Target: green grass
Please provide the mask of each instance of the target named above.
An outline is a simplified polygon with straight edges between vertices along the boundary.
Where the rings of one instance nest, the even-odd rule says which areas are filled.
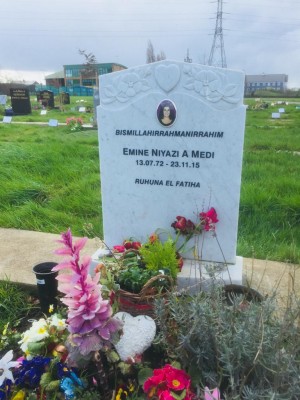
[[[276,105],[266,110],[247,111],[242,180],[238,240],[238,253],[244,256],[300,263],[300,154],[295,153],[300,151],[300,134],[298,128],[300,121],[300,110],[296,110],[295,105],[281,106]],[[284,107],[286,111],[279,120],[269,118],[272,112],[277,112],[278,107]]]
[[[99,163],[97,132],[93,130],[88,130],[77,133],[69,133],[68,127],[27,126],[1,125],[0,158],[0,175],[2,184],[0,188],[0,226],[39,231],[59,233],[71,227],[74,233],[78,235],[84,234],[84,223],[92,223],[98,236],[102,236],[102,231],[100,215],[101,211]]]
[[[61,126],[54,128],[44,126],[0,124],[0,226],[46,232],[59,233],[70,227],[75,235],[85,235],[84,225],[91,223],[97,236],[102,237],[102,229],[99,161],[97,132],[93,129],[71,134],[67,127]],[[256,111],[249,108],[247,112],[243,165],[237,254],[242,256],[300,263],[300,160],[300,131],[300,110],[296,110],[294,103]],[[286,111],[279,120],[271,119],[271,113],[278,111],[278,107],[284,107]],[[254,101],[250,99],[245,102],[253,105]]]

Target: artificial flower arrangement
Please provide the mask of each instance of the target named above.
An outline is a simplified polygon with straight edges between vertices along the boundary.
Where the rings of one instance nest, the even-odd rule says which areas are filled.
[[[150,398],[162,400],[187,400],[196,398],[208,400],[221,400],[217,388],[212,392],[206,389],[196,395],[190,376],[177,365],[164,364],[165,356],[148,361],[146,355],[142,354],[124,360],[119,357],[117,344],[122,336],[124,322],[115,314],[119,306],[111,288],[118,290],[108,268],[103,265],[92,276],[88,273],[91,260],[87,255],[81,260],[80,253],[86,242],[86,237],[74,242],[70,229],[58,241],[63,245],[55,253],[68,258],[52,269],[58,272],[59,290],[63,295],[61,301],[67,307],[62,309],[62,314],[66,313],[66,319],[59,313],[32,322],[31,326],[21,335],[20,350],[14,353],[18,360],[13,361],[13,350],[8,351],[0,361],[0,400],[67,399],[90,399],[107,398],[122,400],[126,397],[131,398]],[[169,240],[167,247],[155,234],[150,236],[148,242],[144,245],[135,241],[127,241],[123,243],[124,249],[137,251],[140,261],[149,263],[149,271],[156,272],[159,267],[164,268],[163,272],[175,277],[179,268],[174,241]],[[213,230],[218,217],[212,208],[208,213],[200,214],[200,222],[198,226],[183,217],[178,217],[172,225],[176,232],[184,235],[193,232],[198,234],[202,230]],[[169,255],[162,259],[162,265],[156,266],[156,258],[151,255],[152,251]],[[118,255],[126,252],[118,248]],[[106,281],[107,285],[103,285],[100,281]]]
[[[167,233],[160,229],[150,235],[148,241],[144,243],[130,239],[125,239],[122,244],[113,246],[112,251],[109,256],[103,259],[99,267],[105,275],[105,269],[107,269],[113,274],[116,281],[122,289],[137,293],[141,290],[148,280],[158,275],[165,274],[170,276],[175,284],[177,275],[181,271],[183,264],[182,254],[184,253],[186,245],[193,236],[210,231],[215,233],[215,227],[218,220],[216,210],[212,207],[206,212],[199,213],[198,217],[199,221],[195,223],[188,219],[182,216],[177,216],[175,221],[170,225],[175,231],[175,239],[170,233],[165,241],[160,240],[160,233]],[[158,279],[157,283],[165,284],[167,282]]]
[[[67,126],[69,127],[72,132],[78,131],[82,131],[83,119],[79,117],[69,117],[71,118],[67,118],[66,121]]]

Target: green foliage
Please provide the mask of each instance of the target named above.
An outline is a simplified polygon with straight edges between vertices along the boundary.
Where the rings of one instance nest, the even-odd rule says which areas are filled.
[[[157,321],[160,329],[159,342],[166,347],[170,359],[177,359],[192,377],[193,383],[200,387],[220,387],[222,394],[227,400],[240,399],[264,399],[268,398],[285,399],[298,399],[300,395],[300,383],[299,378],[300,368],[299,360],[300,354],[300,330],[295,320],[299,315],[300,301],[291,294],[288,307],[281,316],[275,313],[276,307],[275,298],[271,297],[258,302],[248,302],[241,296],[232,296],[231,301],[226,301],[222,289],[214,285],[208,292],[201,292],[192,297],[188,296],[178,297],[174,294],[170,295],[168,303],[162,300],[156,300]]]
[[[64,231],[69,225],[76,236],[84,236],[84,224],[90,224],[94,226],[94,231],[100,238],[102,234],[101,217],[100,183],[99,162],[97,132],[92,130],[66,134],[67,127],[52,128],[43,126],[24,126],[3,125],[1,129],[0,150],[0,177],[3,184],[0,188],[0,226],[3,227],[57,233]]]
[[[22,319],[26,319],[26,317],[33,306],[31,304],[28,300],[28,295],[23,291],[15,284],[7,280],[4,281],[0,281],[0,331],[1,335],[0,344],[0,350],[16,343],[20,338],[20,332],[19,334],[17,328],[20,324]]]
[[[153,271],[158,271],[162,269],[170,270],[169,271],[173,279],[176,279],[178,271],[178,261],[176,257],[176,251],[173,239],[169,239],[164,242],[157,240],[152,243],[147,244],[142,246],[139,250],[142,259],[145,264],[146,268]]]
[[[156,271],[144,269],[134,266],[122,271],[121,271],[116,279],[117,283],[119,283],[121,288],[127,291],[135,293],[139,293],[147,281],[154,276],[159,273]]]

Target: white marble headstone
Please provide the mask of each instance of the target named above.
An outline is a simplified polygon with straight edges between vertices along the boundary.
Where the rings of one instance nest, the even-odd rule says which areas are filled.
[[[125,238],[132,237],[143,241],[158,228],[172,231],[171,224],[179,214],[197,223],[199,213],[214,207],[218,213],[217,236],[222,249],[210,232],[199,237],[202,260],[224,262],[223,253],[227,263],[235,263],[245,117],[245,108],[243,104],[244,76],[242,72],[193,64],[169,61],[163,61],[100,76],[100,104],[98,112],[104,239],[109,246],[122,243]]]
[[[285,113],[285,109],[283,108],[279,108],[278,111],[280,113]]]

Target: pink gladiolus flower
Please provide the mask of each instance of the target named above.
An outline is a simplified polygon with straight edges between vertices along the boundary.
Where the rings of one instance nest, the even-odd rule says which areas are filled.
[[[52,269],[57,271],[66,269],[70,270],[71,274],[60,274],[57,278],[59,282],[59,290],[66,295],[62,298],[62,302],[68,306],[68,329],[70,333],[70,341],[78,346],[80,353],[86,356],[91,352],[99,350],[112,339],[112,335],[121,328],[121,321],[112,318],[112,309],[109,300],[103,300],[101,292],[101,286],[99,283],[99,273],[92,278],[88,272],[91,258],[86,255],[80,263],[80,252],[86,242],[87,238],[79,239],[73,243],[72,235],[70,230],[62,234],[62,239],[58,242],[63,243],[64,247],[60,248],[56,253],[70,256],[70,260],[57,265]]]

